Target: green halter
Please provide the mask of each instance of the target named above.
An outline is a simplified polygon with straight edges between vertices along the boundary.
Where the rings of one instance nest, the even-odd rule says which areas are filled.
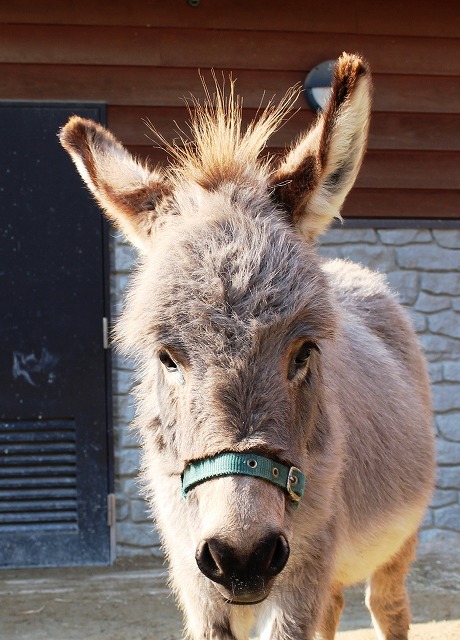
[[[181,477],[182,485],[182,494],[185,499],[189,490],[201,483],[213,478],[234,475],[246,475],[261,478],[274,484],[287,491],[291,500],[298,506],[305,489],[306,480],[304,475],[297,467],[284,465],[265,457],[250,453],[222,453],[212,457],[190,462],[185,469]]]

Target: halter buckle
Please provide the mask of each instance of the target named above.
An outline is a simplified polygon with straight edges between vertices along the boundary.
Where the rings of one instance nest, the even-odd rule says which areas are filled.
[[[299,483],[299,478],[295,473],[301,473],[300,469],[292,465],[289,470],[287,480],[286,489],[290,497],[293,501],[297,503],[301,501],[301,496],[292,489]]]

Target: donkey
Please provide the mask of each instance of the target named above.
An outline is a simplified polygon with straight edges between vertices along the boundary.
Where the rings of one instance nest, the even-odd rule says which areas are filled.
[[[281,159],[261,154],[269,137],[285,119],[293,103],[292,91],[277,107],[271,104],[244,130],[240,103],[232,88],[226,96],[221,88],[191,111],[190,140],[170,145],[171,167],[153,169],[133,158],[114,136],[94,122],[72,116],[59,137],[104,212],[139,250],[140,260],[116,334],[122,347],[137,360],[137,426],[140,433],[146,490],[170,565],[171,583],[183,611],[189,636],[196,640],[244,640],[253,632],[265,640],[333,639],[343,605],[342,587],[367,580],[367,601],[379,639],[407,640],[410,615],[404,580],[414,556],[417,531],[432,490],[434,467],[429,385],[425,364],[410,322],[380,275],[345,260],[322,261],[314,245],[338,213],[358,173],[365,149],[371,103],[371,81],[368,66],[359,56],[343,54],[336,63],[330,100],[310,130]]]

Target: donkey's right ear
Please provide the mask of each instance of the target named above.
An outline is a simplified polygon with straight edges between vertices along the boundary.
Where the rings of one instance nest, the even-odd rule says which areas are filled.
[[[106,214],[121,230],[129,241],[143,253],[147,253],[150,245],[150,237],[157,221],[159,206],[162,200],[170,194],[170,189],[160,170],[152,171],[135,159],[109,131],[93,121],[73,116],[61,130],[59,137],[62,145],[70,155],[83,179]]]

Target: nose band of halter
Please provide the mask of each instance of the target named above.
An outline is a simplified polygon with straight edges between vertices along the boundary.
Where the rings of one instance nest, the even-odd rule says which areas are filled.
[[[286,491],[293,502],[298,506],[305,489],[306,481],[304,474],[295,466],[287,466],[263,456],[250,453],[230,453],[226,452],[212,457],[190,462],[185,469],[181,477],[183,498],[186,498],[188,491],[197,485],[213,478],[235,475],[243,475],[261,478],[274,484]]]

